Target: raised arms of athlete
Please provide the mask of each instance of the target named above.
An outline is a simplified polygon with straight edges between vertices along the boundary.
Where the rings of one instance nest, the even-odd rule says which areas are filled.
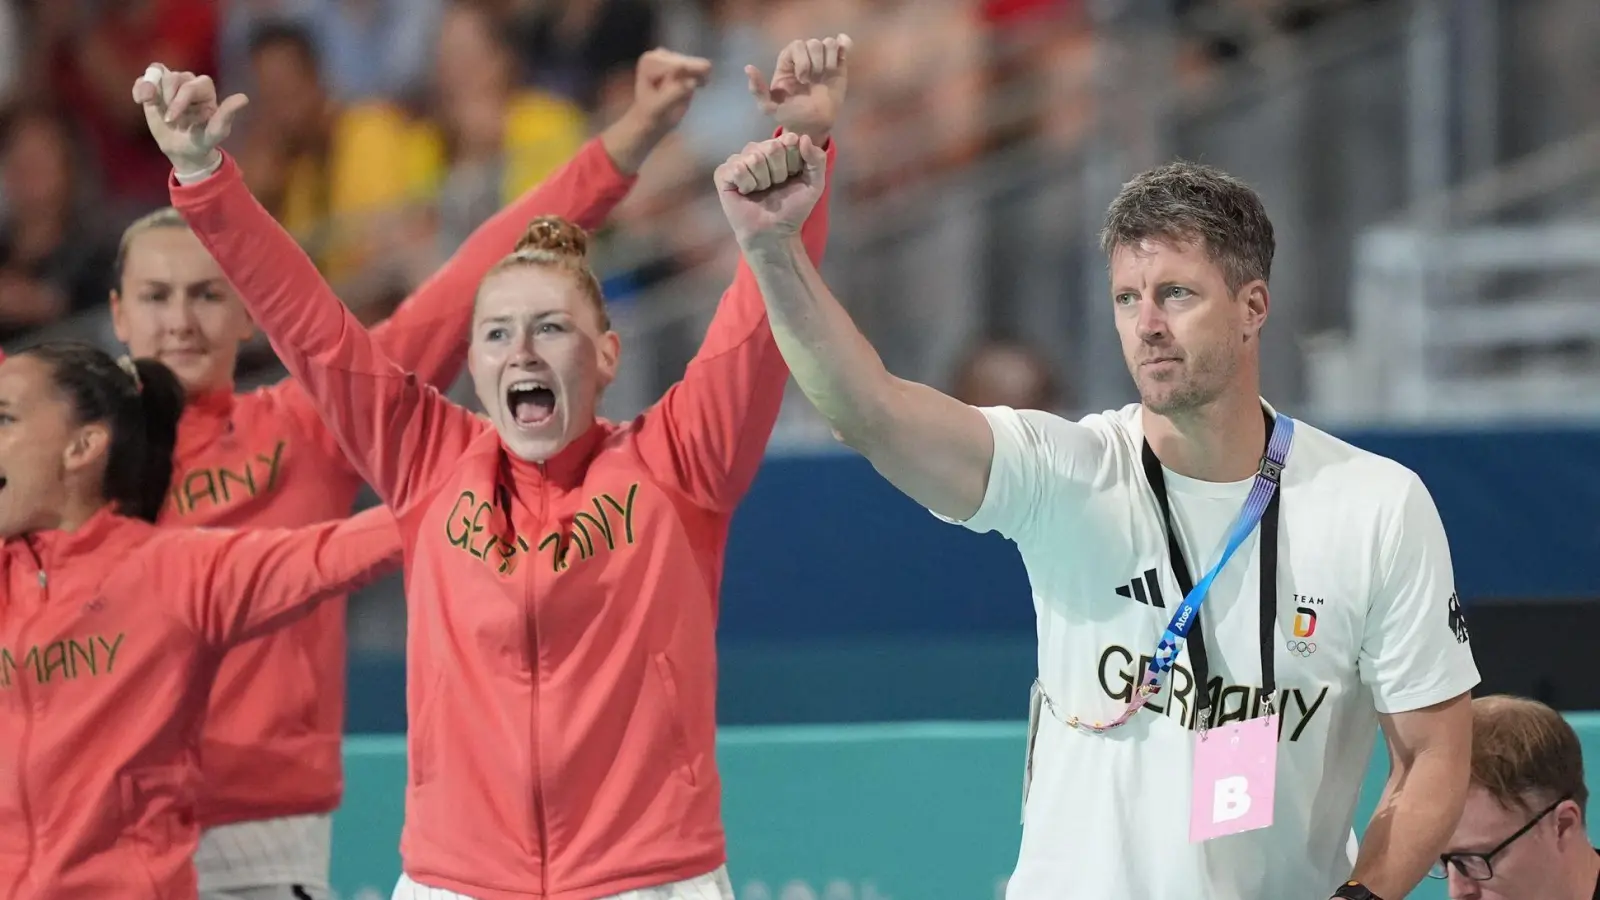
[[[821,151],[808,152],[803,176],[764,196],[751,196],[757,176],[732,160],[718,169],[715,180],[723,208],[764,299],[776,343],[798,385],[844,443],[862,453],[885,478],[926,508],[952,519],[965,520],[978,511],[984,496],[995,445],[990,426],[981,412],[927,386],[894,377],[826,285],[800,241],[800,226],[821,193],[827,177]]]
[[[402,542],[393,514],[381,505],[350,518],[293,529],[173,529],[154,538],[162,544],[162,552],[153,557],[147,584],[158,586],[182,579],[159,594],[180,600],[180,612],[209,645],[225,648],[289,624],[324,600],[343,595],[401,567]]]
[[[420,286],[388,319],[370,329],[383,351],[402,368],[444,391],[465,365],[473,303],[479,284],[494,264],[512,251],[533,217],[555,214],[591,230],[600,226],[635,184],[639,170],[652,151],[680,123],[697,89],[704,85],[710,71],[710,61],[658,49],[643,54],[636,67],[634,100],[626,112],[557,171],[478,227],[443,267]]]
[[[222,269],[292,375],[310,395],[324,421],[358,471],[396,515],[403,515],[414,492],[461,454],[480,429],[471,415],[395,364],[330,288],[300,246],[248,191],[233,160],[217,148],[231,128],[232,119],[248,101],[241,94],[219,101],[210,77],[157,70],[159,86],[142,78],[132,89],[153,136],[174,165],[173,203]]]
[[[683,376],[639,422],[639,443],[644,460],[660,478],[677,485],[702,508],[726,512],[738,504],[755,476],[780,411],[789,374],[768,327],[758,285],[747,263],[741,258],[732,284],[725,292],[702,345]],[[746,146],[736,157],[748,157],[765,180],[750,183],[763,199],[776,192],[761,192],[799,170],[798,147],[802,135],[818,147],[827,146],[825,167],[835,158],[829,138],[846,93],[849,36],[840,36],[791,42],[780,52],[770,84],[756,67],[746,67],[750,88],[762,110],[780,125],[780,138]],[[818,197],[812,197],[797,239],[809,261],[820,261],[827,242],[828,201],[820,184]],[[762,152],[773,154],[770,166]]]

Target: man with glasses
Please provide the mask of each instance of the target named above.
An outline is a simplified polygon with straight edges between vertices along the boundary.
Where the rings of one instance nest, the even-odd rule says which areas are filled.
[[[1452,900],[1600,900],[1600,858],[1586,832],[1586,789],[1581,748],[1577,734],[1559,713],[1538,701],[1499,695],[1475,699],[1471,781],[1462,817],[1430,876],[1447,879]]]

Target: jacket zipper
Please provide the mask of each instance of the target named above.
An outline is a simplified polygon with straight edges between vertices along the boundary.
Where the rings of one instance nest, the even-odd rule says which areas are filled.
[[[19,803],[26,831],[26,850],[23,874],[12,886],[10,897],[14,899],[28,879],[36,851],[37,835],[28,787],[29,779],[28,752],[34,727],[34,706],[27,679],[19,669],[15,674],[23,713],[23,726],[19,734],[16,773]],[[48,578],[44,567],[36,552],[28,547],[37,567],[37,578],[39,589],[39,603],[16,634],[19,647],[23,644],[30,629],[47,610]]]
[[[539,559],[536,555],[528,567],[525,595],[525,618],[530,656],[530,671],[533,702],[530,718],[530,755],[533,771],[533,807],[540,865],[540,896],[550,896],[550,853],[541,750],[539,719],[542,711],[540,692],[542,675],[540,662],[539,633],[537,618],[537,600],[534,589],[537,578]],[[548,487],[546,466],[542,462],[538,466],[540,477],[538,514],[534,528],[541,529],[548,515]],[[555,549],[558,555],[561,548],[558,540]]]

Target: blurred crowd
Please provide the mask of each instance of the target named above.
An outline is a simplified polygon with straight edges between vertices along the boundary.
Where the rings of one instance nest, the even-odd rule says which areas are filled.
[[[298,237],[348,304],[369,322],[381,318],[493,211],[540,180],[628,105],[635,58],[657,45],[712,58],[716,74],[677,134],[656,153],[599,246],[610,302],[624,303],[680,271],[731,262],[725,224],[703,200],[714,163],[767,129],[745,89],[745,63],[770,68],[778,48],[793,38],[845,31],[855,38],[847,132],[853,162],[839,188],[841,202],[874,202],[1028,137],[1069,149],[1094,125],[1095,5],[1084,0],[0,0],[0,342],[105,306],[120,231],[131,219],[166,202],[167,164],[149,138],[129,88],[150,61],[215,75],[223,92],[246,91],[252,102],[230,144],[256,196]],[[1182,78],[1201,84],[1217,65],[1363,2],[1356,0],[1173,0],[1164,14],[1181,23],[1173,49]],[[955,378],[970,396],[1060,407],[1070,394],[1024,343],[1011,339],[978,343]]]

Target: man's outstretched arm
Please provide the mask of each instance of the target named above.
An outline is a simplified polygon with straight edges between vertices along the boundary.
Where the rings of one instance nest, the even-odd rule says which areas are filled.
[[[994,451],[994,436],[982,412],[930,387],[893,376],[823,280],[796,237],[757,235],[741,240],[746,258],[762,291],[777,344],[801,389],[843,442],[864,455],[887,480],[926,508],[958,522],[972,517],[983,501]]]

